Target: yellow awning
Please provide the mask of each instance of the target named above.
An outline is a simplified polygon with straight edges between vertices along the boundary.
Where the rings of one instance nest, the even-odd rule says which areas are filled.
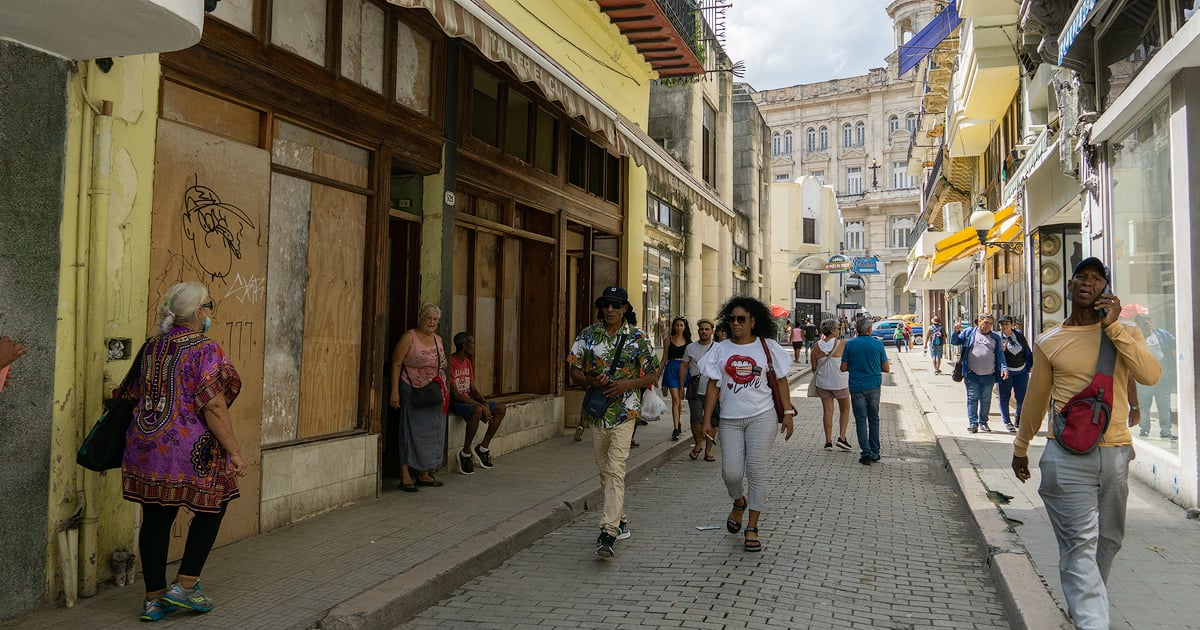
[[[940,269],[957,260],[974,255],[982,247],[976,231],[969,226],[938,242],[930,269],[934,274]],[[1009,205],[995,214],[995,224],[988,233],[987,240],[994,242],[1009,242],[1019,236],[1021,231],[1020,216],[1017,212],[1015,205]],[[990,246],[990,252],[999,249]]]

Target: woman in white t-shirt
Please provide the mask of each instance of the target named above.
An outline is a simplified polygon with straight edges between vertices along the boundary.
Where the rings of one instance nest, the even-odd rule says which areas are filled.
[[[729,533],[736,533],[742,529],[742,513],[749,508],[744,545],[746,551],[761,551],[757,524],[764,504],[767,479],[768,452],[778,430],[788,440],[792,435],[795,410],[792,406],[786,376],[792,362],[791,356],[775,341],[776,327],[766,306],[754,298],[739,296],[731,299],[722,308],[720,318],[731,327],[731,339],[716,344],[700,361],[700,373],[709,378],[704,409],[704,433],[711,432],[713,409],[720,403],[719,439],[722,446],[722,476],[734,504],[726,523]],[[772,367],[777,378],[785,413],[781,424],[776,417],[772,392],[765,372]]]
[[[848,452],[854,451],[846,437],[851,409],[848,385],[849,373],[840,371],[841,358],[846,342],[837,336],[838,324],[835,319],[826,319],[821,324],[821,337],[810,354],[810,360],[817,393],[823,407],[823,425],[825,437],[824,451],[832,451],[835,446],[832,436],[832,430],[835,401],[839,409],[839,436],[836,441],[836,448]]]

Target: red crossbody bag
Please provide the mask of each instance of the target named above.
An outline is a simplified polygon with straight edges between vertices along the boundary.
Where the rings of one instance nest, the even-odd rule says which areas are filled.
[[[770,351],[763,337],[759,337],[763,349],[767,360],[767,372],[766,376],[768,385],[772,392],[772,399],[778,422],[783,423],[785,407],[783,403],[782,395],[774,369]]]

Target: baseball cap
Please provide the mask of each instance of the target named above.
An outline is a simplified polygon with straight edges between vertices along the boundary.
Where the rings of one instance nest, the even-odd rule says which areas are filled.
[[[999,318],[998,323],[1014,323],[1014,318],[1010,315],[1004,315]]]
[[[1106,284],[1111,285],[1111,275],[1108,267],[1097,257],[1089,257],[1084,259],[1074,266],[1072,273],[1072,278],[1079,274],[1083,269],[1092,268],[1101,272],[1106,280]]]
[[[628,294],[625,288],[617,286],[607,286],[602,292],[600,296],[595,299],[595,304],[598,308],[602,300],[617,300],[627,305],[631,305],[628,300]]]

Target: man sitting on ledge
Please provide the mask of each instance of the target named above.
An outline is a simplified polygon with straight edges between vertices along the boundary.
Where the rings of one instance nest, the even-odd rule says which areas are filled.
[[[474,449],[474,455],[478,457],[480,466],[486,469],[493,467],[489,449],[491,441],[501,424],[506,412],[506,405],[487,400],[477,389],[475,385],[473,362],[475,343],[473,336],[464,331],[453,336],[455,351],[450,357],[450,411],[464,419],[467,423],[463,448],[457,456],[461,474],[474,474],[474,469],[471,446],[481,421],[488,425],[483,439]]]

